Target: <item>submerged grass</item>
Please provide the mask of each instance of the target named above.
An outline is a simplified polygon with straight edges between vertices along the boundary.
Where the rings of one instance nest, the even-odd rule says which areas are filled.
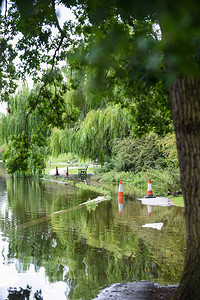
[[[87,190],[90,190],[98,193],[105,196],[107,200],[111,199],[111,192],[108,190],[104,189],[101,187],[94,186],[92,185],[88,185],[84,183],[80,182],[81,183],[77,183],[76,186],[77,187]]]

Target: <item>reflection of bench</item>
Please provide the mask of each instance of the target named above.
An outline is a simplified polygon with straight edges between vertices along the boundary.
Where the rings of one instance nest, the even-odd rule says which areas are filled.
[[[78,177],[82,180],[86,179],[87,177],[87,167],[88,169],[87,165],[86,167],[82,169],[78,169]]]

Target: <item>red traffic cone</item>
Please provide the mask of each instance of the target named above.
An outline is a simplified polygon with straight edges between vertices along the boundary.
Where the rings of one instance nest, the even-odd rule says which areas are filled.
[[[124,204],[123,203],[124,197],[122,185],[121,179],[119,185],[118,198],[118,203]]]
[[[151,184],[151,180],[149,179],[148,183],[147,196],[144,197],[147,198],[156,198],[153,196]]]
[[[148,205],[148,216],[151,217],[151,215],[152,205]]]
[[[68,176],[69,175],[68,170],[68,165],[67,167],[66,176]]]
[[[56,165],[56,174],[54,175],[58,176],[59,175],[58,171],[58,167]]]

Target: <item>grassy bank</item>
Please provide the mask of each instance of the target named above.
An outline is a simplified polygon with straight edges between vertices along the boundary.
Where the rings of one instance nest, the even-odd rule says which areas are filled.
[[[174,203],[175,205],[184,207],[184,201],[183,196],[179,196],[175,197],[171,196],[173,197],[170,197]]]
[[[56,166],[58,169],[64,169],[64,171],[62,173],[67,171],[67,165],[68,167],[68,171],[69,175],[72,174],[78,174],[78,169],[84,168],[88,165],[87,174],[96,172],[99,167],[95,166],[92,165],[91,162],[72,160],[71,156],[70,155],[62,154],[57,157],[58,158],[50,157],[49,159],[47,163],[46,162],[46,167],[43,173],[45,175],[49,175],[54,169],[56,175]],[[68,162],[69,160],[69,164]]]
[[[98,181],[101,183],[108,183],[118,184],[121,179],[122,183],[126,185],[126,187],[130,187],[138,197],[143,197],[147,192],[148,180],[151,179],[153,194],[155,196],[168,196],[172,199],[175,204],[179,206],[184,206],[183,196],[174,196],[179,192],[180,194],[181,188],[180,183],[179,170],[175,169],[171,170],[149,169],[144,172],[139,172],[135,174],[131,172],[118,172],[114,170],[103,173],[101,167],[89,166],[87,170],[87,174],[94,174],[93,179]],[[78,162],[68,165],[66,154],[55,159],[51,158],[48,163],[44,175],[48,176],[50,171],[55,170],[56,174],[56,165],[60,169],[68,169],[69,175],[78,174],[78,169],[88,166],[89,163],[85,162],[78,163]],[[94,190],[98,189],[95,185]]]
[[[125,184],[129,186],[133,186],[135,192],[139,197],[143,197],[147,192],[148,180],[151,179],[152,189],[154,196],[163,196],[167,197],[168,196],[174,201],[175,205],[184,206],[183,196],[174,196],[172,195],[182,191],[181,190],[180,179],[178,170],[168,171],[170,170],[161,170],[149,169],[149,170],[135,174],[128,172],[121,172],[111,171],[101,175],[100,182],[110,183],[108,182],[118,183],[121,179],[124,185]]]
[[[56,173],[56,166],[58,167],[58,171],[60,169],[64,169],[63,173],[67,171],[67,165],[65,165],[61,163],[58,164],[54,165],[52,165],[50,166],[45,169],[44,174],[49,175],[51,171],[55,170],[55,175]],[[70,175],[74,174],[78,174],[78,169],[84,168],[85,167],[79,166],[74,166],[76,167],[68,166],[68,173]],[[96,169],[96,167],[88,167],[87,171],[88,175],[90,173],[94,173]]]

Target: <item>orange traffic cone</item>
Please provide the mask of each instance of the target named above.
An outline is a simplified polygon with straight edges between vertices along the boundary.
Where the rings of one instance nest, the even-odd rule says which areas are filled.
[[[124,197],[122,185],[121,179],[119,185],[118,198],[118,203],[124,204],[123,203]]]
[[[151,184],[151,180],[149,179],[148,183],[147,196],[144,197],[147,198],[156,198],[153,196]]]
[[[152,205],[148,205],[148,216],[151,217],[151,215]]]
[[[68,165],[67,167],[66,176],[70,175],[69,174],[68,169]]]

